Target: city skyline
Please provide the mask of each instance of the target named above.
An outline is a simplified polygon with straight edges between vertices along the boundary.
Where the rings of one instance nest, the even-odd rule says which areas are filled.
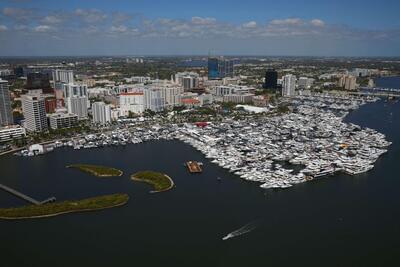
[[[395,15],[400,6],[396,1],[385,1],[379,4],[372,1],[337,1],[330,3],[323,1],[291,1],[269,2],[254,0],[244,2],[214,1],[190,2],[176,1],[154,1],[150,4],[146,1],[113,1],[112,5],[106,1],[94,1],[86,2],[70,1],[57,4],[46,0],[32,1],[1,0],[0,5],[0,38],[2,45],[0,56],[54,56],[111,55],[206,55],[209,51],[222,55],[251,55],[326,56],[400,56],[400,24]]]

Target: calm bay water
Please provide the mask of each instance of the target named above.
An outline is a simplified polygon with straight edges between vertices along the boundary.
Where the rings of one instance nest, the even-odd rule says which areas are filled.
[[[50,196],[56,196],[58,200],[77,199],[118,192],[127,192],[131,198],[127,206],[98,212],[70,214],[47,219],[19,221],[0,221],[0,236],[1,266],[188,266],[397,266],[400,262],[400,193],[400,104],[380,101],[362,107],[348,116],[347,121],[376,129],[386,134],[393,143],[388,152],[378,160],[374,169],[366,174],[356,176],[338,175],[298,185],[286,190],[264,191],[256,183],[246,182],[213,164],[188,145],[175,141],[167,142],[161,141],[129,146],[77,151],[65,148],[40,157],[24,158],[9,156],[0,158],[1,173],[0,182],[15,188],[37,199],[44,199]],[[174,179],[176,186],[172,191],[158,194],[149,194],[150,186],[129,180],[129,175],[136,171],[150,169],[167,173]],[[122,169],[125,174],[119,178],[101,179],[64,167],[72,163],[89,163],[107,165]],[[224,235],[254,220],[258,222],[259,227],[247,234],[225,241],[220,240]],[[204,172],[199,175],[190,175],[182,164],[188,160],[198,160],[204,162]],[[25,204],[20,200],[0,190],[0,206],[5,207]]]
[[[400,89],[400,76],[393,76],[391,77],[387,77],[377,78],[375,81],[377,87],[390,88]]]

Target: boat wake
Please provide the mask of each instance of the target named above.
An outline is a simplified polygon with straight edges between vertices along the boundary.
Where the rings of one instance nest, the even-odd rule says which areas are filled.
[[[251,222],[232,232],[223,237],[222,240],[227,240],[250,232],[257,228],[259,223],[257,222]]]

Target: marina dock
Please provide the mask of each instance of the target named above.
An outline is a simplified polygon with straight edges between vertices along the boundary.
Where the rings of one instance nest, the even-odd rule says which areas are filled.
[[[201,173],[202,171],[201,164],[199,162],[193,161],[189,161],[185,163],[187,164],[186,165],[190,173]]]
[[[53,202],[57,199],[55,197],[51,197],[43,201],[39,201],[32,198],[24,194],[9,187],[2,184],[0,184],[0,189],[2,189],[7,192],[24,200],[35,205],[39,205],[44,204],[49,202]]]

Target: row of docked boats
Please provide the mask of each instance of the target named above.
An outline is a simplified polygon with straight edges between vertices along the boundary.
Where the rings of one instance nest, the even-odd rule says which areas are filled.
[[[55,147],[67,146],[76,149],[90,149],[108,146],[116,146],[140,143],[153,140],[180,140],[196,148],[214,163],[246,180],[260,182],[262,188],[287,188],[297,184],[340,172],[355,175],[363,173],[372,169],[376,161],[383,153],[387,152],[387,147],[391,144],[384,135],[375,130],[344,122],[343,118],[349,111],[375,99],[365,99],[355,97],[320,95],[301,96],[288,100],[294,108],[292,113],[261,116],[247,116],[242,120],[236,120],[231,117],[225,117],[223,121],[210,123],[205,127],[198,127],[191,123],[179,124],[166,123],[161,125],[149,123],[138,124],[131,127],[122,127],[118,129],[98,134],[91,134],[70,139],[56,142]]]
[[[385,152],[391,143],[385,139],[385,135],[374,130],[343,122],[343,118],[347,111],[365,103],[364,99],[352,97],[343,101],[341,105],[350,105],[338,113],[317,104],[313,105],[306,104],[312,100],[311,102],[326,101],[327,96],[313,96],[309,98],[303,97],[304,101],[298,98],[293,101],[296,105],[294,112],[287,114],[270,117],[253,118],[241,121],[227,120],[218,124],[212,124],[205,128],[198,128],[188,125],[178,131],[182,132],[176,137],[191,145],[200,151],[214,163],[234,173],[247,180],[261,182],[261,188],[288,188],[295,184],[340,172],[354,175],[363,173],[372,169],[376,160]],[[333,101],[338,101],[336,95]],[[370,103],[376,99],[369,99]]]

